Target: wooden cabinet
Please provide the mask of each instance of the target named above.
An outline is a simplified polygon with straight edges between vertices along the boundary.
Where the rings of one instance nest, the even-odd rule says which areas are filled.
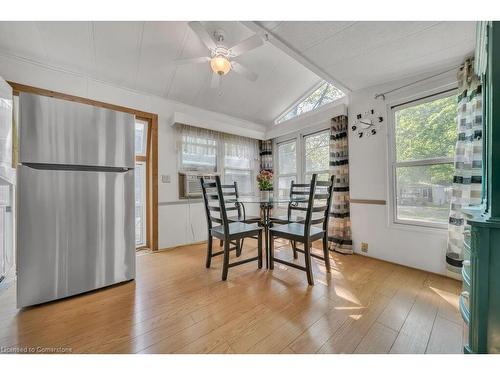
[[[478,41],[476,49],[483,52],[479,57],[477,66],[486,68],[480,72],[484,88],[483,105],[484,110],[483,149],[483,203],[480,207],[463,209],[470,231],[464,235],[464,260],[462,269],[463,289],[459,304],[464,323],[464,353],[500,353],[500,63],[500,21],[483,23],[485,33]]]
[[[465,209],[464,212],[467,216],[467,223],[471,226],[470,233],[466,233],[464,243],[464,259],[462,271],[463,281],[463,290],[459,300],[460,311],[464,320],[464,353],[500,353],[500,225],[500,221],[491,220],[479,209]]]

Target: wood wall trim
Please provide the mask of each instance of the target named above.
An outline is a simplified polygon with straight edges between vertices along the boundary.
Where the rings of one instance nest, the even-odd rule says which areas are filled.
[[[18,94],[20,92],[25,92],[32,93],[44,96],[54,97],[54,98],[77,102],[94,106],[132,114],[145,119],[152,119],[155,114],[121,106],[107,103],[87,98],[72,95],[50,90],[40,88],[9,81],[6,82],[13,88],[14,94]]]
[[[133,114],[139,119],[147,121],[151,125],[148,134],[148,155],[146,159],[148,165],[147,190],[150,195],[147,208],[148,223],[147,236],[150,248],[154,251],[158,251],[158,115],[153,113],[143,111],[86,98],[22,84],[10,81],[6,81],[13,89],[14,94],[17,95],[21,92],[26,92],[80,103],[127,113]],[[151,134],[149,139],[149,133]]]
[[[363,204],[382,205],[386,205],[386,201],[385,200],[381,200],[363,199],[350,199],[350,203]]]

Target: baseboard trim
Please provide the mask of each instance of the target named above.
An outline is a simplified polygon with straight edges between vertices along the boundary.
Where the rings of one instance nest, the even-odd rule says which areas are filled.
[[[411,269],[429,273],[437,276],[446,277],[446,278],[455,280],[459,281],[461,281],[449,276],[446,274],[442,274],[435,272],[422,269],[402,264],[396,262],[383,259],[371,256],[364,253],[358,252],[354,252],[353,255],[357,255],[384,262],[385,262],[403,267]]]
[[[203,244],[207,242],[208,241],[205,240],[201,241],[185,244],[178,245],[170,247],[158,249],[157,251],[154,252],[168,251],[172,250],[186,247],[191,246]]]

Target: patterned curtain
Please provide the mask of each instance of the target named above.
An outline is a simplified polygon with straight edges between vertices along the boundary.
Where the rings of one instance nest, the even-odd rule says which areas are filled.
[[[446,263],[449,276],[460,279],[463,256],[463,249],[464,231],[468,226],[465,222],[461,209],[468,206],[481,204],[482,180],[482,134],[483,128],[482,89],[481,82],[474,72],[474,62],[468,59],[460,69],[458,74],[459,88],[457,120],[458,136],[455,153],[455,168],[450,211]]]
[[[267,170],[271,172],[273,172],[273,166],[272,145],[272,140],[263,140],[265,141],[260,141],[260,170]]]
[[[352,247],[349,194],[349,170],[348,147],[348,116],[342,115],[331,119],[330,140],[330,173],[335,176],[332,204],[329,223],[329,231],[330,249],[345,254],[353,254]]]

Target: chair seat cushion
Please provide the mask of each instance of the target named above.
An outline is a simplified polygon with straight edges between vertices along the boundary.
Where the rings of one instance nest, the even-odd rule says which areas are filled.
[[[289,236],[304,237],[305,233],[305,225],[301,223],[289,223],[272,227],[269,229],[272,234],[276,236],[285,235],[287,239]],[[317,227],[311,226],[310,229],[310,234],[309,234],[311,238],[317,238],[322,237],[323,233],[324,233],[323,229]]]
[[[238,235],[242,235],[248,233],[257,232],[263,229],[256,223],[249,224],[237,221],[235,222],[229,223],[229,236]],[[213,235],[220,237],[224,237],[224,226],[218,226],[211,229]]]
[[[292,215],[288,221],[288,215],[284,215],[280,216],[273,216],[269,219],[272,221],[285,223],[292,222],[301,222],[305,221],[305,218],[301,216],[296,216]]]
[[[253,222],[260,221],[260,217],[258,216],[245,215],[245,220],[244,222]],[[228,217],[228,221],[233,222],[242,221],[243,222],[243,217],[242,220],[238,220],[240,219],[236,216],[230,216],[232,217]]]

